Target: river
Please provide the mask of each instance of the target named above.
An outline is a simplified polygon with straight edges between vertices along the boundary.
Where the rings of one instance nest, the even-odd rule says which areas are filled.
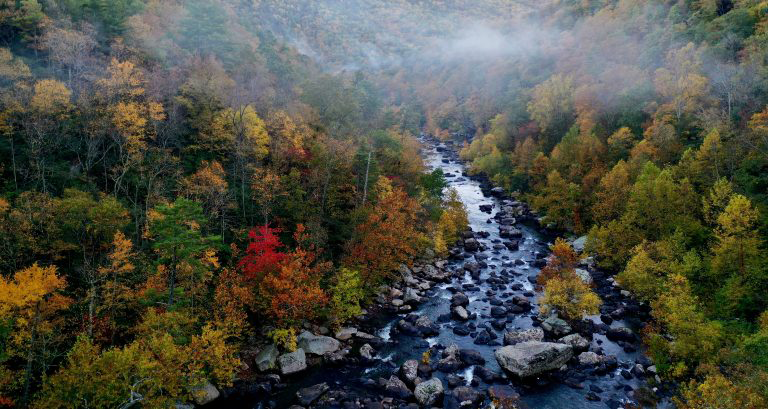
[[[449,187],[456,189],[467,209],[469,222],[477,240],[486,250],[474,253],[474,258],[485,260],[489,267],[483,269],[478,280],[466,272],[454,276],[450,283],[441,283],[426,292],[429,299],[408,313],[428,317],[439,326],[439,335],[425,339],[391,330],[408,314],[391,315],[380,321],[367,323],[368,330],[381,338],[374,343],[378,358],[371,363],[336,366],[318,366],[283,380],[273,388],[265,399],[263,389],[233,395],[216,403],[214,407],[287,407],[296,403],[295,394],[298,389],[324,382],[329,384],[331,392],[338,391],[335,407],[342,407],[340,401],[353,401],[363,407],[376,407],[361,403],[365,397],[378,397],[383,391],[376,383],[379,377],[388,378],[407,359],[419,359],[425,350],[453,345],[478,351],[485,359],[487,369],[501,373],[493,352],[501,346],[475,345],[472,335],[460,336],[452,331],[457,322],[445,319],[445,314],[450,312],[450,299],[455,291],[470,283],[475,286],[463,290],[470,300],[467,310],[478,315],[472,322],[479,327],[485,326],[502,340],[505,331],[530,328],[536,325],[533,317],[538,314],[538,296],[528,276],[535,276],[539,270],[532,264],[539,254],[546,254],[553,239],[532,221],[516,224],[522,233],[517,251],[494,245],[505,241],[499,235],[499,224],[493,217],[500,208],[502,199],[484,195],[480,182],[464,175],[466,168],[445,145],[430,140],[425,142],[423,154],[428,170],[441,169],[446,174]],[[597,374],[582,368],[573,370],[567,375],[546,377],[523,384],[515,380],[504,379],[501,383],[511,385],[521,393],[521,399],[528,407],[538,409],[593,409],[610,407],[633,401],[634,391],[645,385],[645,380],[629,374],[638,360],[643,361],[639,352],[624,348],[606,337],[604,329],[593,334],[590,349],[606,355],[615,355],[619,366],[604,374]],[[499,330],[489,327],[491,302],[505,301],[515,295],[527,295],[533,306],[532,311],[508,315],[505,329]],[[482,391],[489,386],[473,375],[474,371],[471,366],[452,374],[464,377],[464,383]],[[637,322],[616,318],[610,327],[637,327]],[[450,261],[445,269],[462,271],[467,260]],[[447,374],[436,370],[433,375],[442,379],[448,394]],[[487,279],[502,276],[505,285],[489,284]],[[491,213],[480,211],[480,205],[492,205]],[[590,392],[601,400],[589,400],[585,397]],[[596,324],[601,324],[599,316],[588,317]],[[572,382],[562,382],[565,376]]]

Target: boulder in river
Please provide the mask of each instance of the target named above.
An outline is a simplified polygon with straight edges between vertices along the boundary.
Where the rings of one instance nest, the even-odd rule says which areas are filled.
[[[411,384],[413,384],[416,379],[418,375],[418,370],[419,362],[416,360],[407,360],[400,366],[400,374],[403,380]]]
[[[578,268],[577,268],[575,269],[574,270],[576,275],[586,284],[592,284],[593,280],[591,274],[586,270]]]
[[[575,352],[585,351],[589,349],[590,341],[585,338],[579,334],[571,334],[566,336],[559,339],[558,342],[572,346]]]
[[[628,328],[624,327],[617,327],[615,328],[611,328],[606,332],[606,336],[609,340],[616,341],[635,342],[635,336],[632,330]]]
[[[453,317],[458,320],[465,321],[469,319],[469,314],[465,308],[461,306],[456,306],[451,309],[452,317]]]
[[[285,375],[291,374],[302,371],[307,368],[305,351],[300,348],[294,352],[288,353],[281,355],[278,359],[278,363],[282,374]]]
[[[317,355],[323,355],[337,351],[341,345],[339,341],[334,338],[326,336],[316,335],[304,330],[297,338],[297,345],[307,353]]]
[[[516,392],[514,388],[508,385],[494,385],[488,388],[488,394],[491,400],[497,403],[497,409],[516,409],[520,407],[520,395]]]
[[[572,329],[568,323],[562,319],[555,316],[550,316],[541,323],[541,327],[545,332],[550,333],[556,337],[561,337],[568,334],[572,332]]]
[[[584,250],[586,244],[587,238],[587,236],[581,236],[573,241],[572,245],[573,249],[576,253],[582,253]]]
[[[305,406],[309,406],[329,390],[328,384],[324,382],[309,387],[300,389],[296,393],[297,398],[300,404]]]
[[[474,365],[485,365],[485,360],[479,351],[472,349],[459,349],[459,358],[461,362],[465,365],[469,366]]]
[[[478,404],[483,400],[483,396],[475,389],[471,387],[467,386],[459,386],[454,389],[450,395],[450,398],[452,400],[457,404],[456,407],[474,407]],[[452,405],[446,404],[446,408],[449,407],[453,407]],[[449,397],[445,397],[447,401]],[[470,402],[466,405],[465,402]]]
[[[397,376],[392,375],[384,384],[384,388],[387,395],[402,399],[408,399],[413,396],[413,394],[403,381],[396,377]]]
[[[442,396],[444,391],[441,380],[437,378],[431,378],[431,379],[420,383],[415,387],[414,394],[417,400],[422,407],[429,407],[436,403]]]
[[[582,352],[582,353],[578,355],[578,360],[581,365],[585,365],[592,366],[597,365],[602,362],[602,358],[603,357],[592,351]]]
[[[415,321],[415,325],[422,337],[428,337],[435,336],[439,335],[439,327],[431,321],[428,315],[422,315]]]
[[[504,334],[504,345],[512,345],[523,342],[530,341],[542,341],[544,338],[544,331],[540,328],[536,327],[530,329],[518,331],[509,331]]]
[[[469,304],[469,300],[467,296],[463,293],[461,292],[456,292],[451,298],[451,305],[452,307],[459,306],[465,307]]]
[[[529,377],[559,368],[567,362],[573,355],[573,348],[569,345],[548,342],[530,341],[526,341],[518,344],[506,346],[495,351],[495,356],[500,366],[509,372],[521,378]]]
[[[364,360],[371,361],[375,358],[376,351],[374,349],[370,344],[366,343],[360,347],[359,352],[360,357],[364,359]]]

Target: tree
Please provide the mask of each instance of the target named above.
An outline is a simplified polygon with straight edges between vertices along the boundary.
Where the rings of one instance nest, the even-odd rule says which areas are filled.
[[[575,268],[579,265],[579,257],[569,243],[562,238],[558,237],[555,242],[551,247],[552,252],[545,266],[540,273],[538,279],[539,284],[545,286],[548,280],[555,278],[564,278],[575,272]]]
[[[595,197],[594,203],[592,207],[592,215],[596,222],[603,223],[618,219],[624,212],[630,189],[630,175],[628,165],[621,159],[612,169],[601,178]]]
[[[702,381],[692,380],[682,387],[681,396],[674,399],[675,405],[681,409],[711,409],[732,408],[755,409],[765,407],[768,403],[765,398],[755,391],[733,382],[721,374],[717,372],[706,376]]]
[[[759,213],[747,198],[739,194],[732,196],[727,206],[717,219],[718,225],[716,232],[718,243],[714,250],[713,268],[717,271],[727,274],[746,274],[748,270],[754,266],[755,258],[758,253],[760,242],[757,230],[757,223],[759,219]]]
[[[37,373],[41,373],[50,361],[51,348],[54,343],[50,338],[56,336],[56,325],[53,321],[59,311],[68,307],[71,300],[59,294],[64,288],[67,282],[58,275],[56,266],[42,267],[34,265],[16,272],[12,279],[0,278],[0,317],[11,322],[14,329],[6,347],[7,356],[23,358],[25,362],[23,372],[23,388],[21,405],[25,406],[30,402],[32,382]]]
[[[550,278],[546,283],[543,296],[540,301],[542,306],[541,313],[545,315],[549,314],[554,311],[565,320],[580,320],[586,315],[590,315],[598,313],[601,300],[575,272],[566,273],[562,276]]]
[[[635,138],[630,128],[626,127],[622,127],[608,137],[607,141],[608,147],[611,157],[618,160],[627,159],[631,150],[636,143]]]
[[[634,293],[639,299],[649,302],[654,300],[663,292],[667,277],[673,274],[677,274],[693,279],[699,279],[703,269],[703,262],[695,250],[687,250],[686,241],[681,232],[677,233],[657,242],[644,242],[632,249],[632,255],[625,268],[616,277],[617,281],[623,286]]]
[[[333,279],[333,285],[331,288],[330,307],[332,320],[336,326],[341,326],[348,320],[362,314],[362,310],[361,305],[365,295],[365,291],[362,280],[358,272],[344,268],[340,268],[336,273]]]
[[[199,169],[193,174],[182,180],[183,191],[184,195],[193,200],[197,200],[201,202],[205,211],[211,219],[220,219],[220,233],[223,239],[225,231],[226,212],[227,208],[230,203],[230,194],[226,177],[226,173],[221,164],[217,161],[202,161]]]
[[[225,147],[227,151],[234,156],[235,174],[240,183],[241,209],[245,217],[246,213],[246,186],[251,180],[250,176],[253,164],[265,158],[268,153],[270,139],[263,121],[251,105],[241,105],[237,109],[229,108],[222,110],[214,117],[211,126],[211,131],[215,141],[208,142]]]
[[[709,102],[709,81],[701,72],[701,51],[697,49],[692,42],[679,49],[669,51],[667,55],[667,67],[658,69],[655,74],[654,83],[658,92],[667,100],[667,104],[661,107],[673,112],[679,122],[683,115],[693,113],[704,108]]]
[[[248,235],[249,241],[245,254],[238,264],[238,267],[247,279],[258,283],[262,281],[265,275],[279,271],[280,264],[287,256],[287,254],[279,250],[284,247],[276,234],[281,230],[271,228],[267,226],[261,226],[257,228],[251,229]]]
[[[768,287],[768,277],[765,270],[765,263],[760,257],[760,251],[761,241],[757,231],[757,223],[759,219],[759,213],[747,198],[738,194],[732,196],[726,208],[717,218],[718,226],[715,230],[717,242],[713,247],[712,268],[716,283],[724,284],[719,291],[726,300],[725,307],[726,311],[732,314],[744,315],[752,317],[763,311],[768,301],[765,292]]]
[[[584,222],[580,204],[581,198],[581,193],[578,185],[566,181],[557,170],[552,170],[547,176],[547,182],[538,195],[533,198],[533,205],[538,209],[545,211],[545,219],[547,223],[552,223],[557,227],[561,229],[566,229],[570,228],[578,232],[584,228]]]
[[[199,258],[215,247],[220,240],[220,236],[204,236],[200,228],[208,222],[199,203],[178,197],[172,204],[156,207],[150,216],[149,227],[149,234],[154,241],[152,246],[158,255],[158,262],[165,267],[161,271],[167,269],[167,304],[169,308],[173,307],[177,293],[178,275],[182,268],[191,273],[189,285],[196,282],[201,278],[203,263]]]
[[[71,92],[63,83],[52,79],[38,80],[34,85],[33,92],[29,100],[29,107],[24,125],[26,140],[32,167],[36,170],[36,178],[41,184],[42,191],[46,192],[48,188],[46,175],[48,171],[48,161],[52,153],[62,142],[60,131],[68,118],[72,107],[70,102]]]
[[[306,243],[307,237],[304,226],[298,225],[294,238],[300,245],[290,253],[279,265],[278,270],[264,276],[259,288],[259,293],[266,308],[266,313],[275,320],[279,328],[297,328],[304,319],[310,321],[318,316],[320,310],[328,301],[328,295],[320,286],[320,280],[331,267],[331,263],[318,261],[315,246],[302,247],[302,243]]]
[[[342,264],[350,268],[354,268],[361,272],[365,285],[371,285],[388,276],[397,269],[400,264],[408,262],[416,255],[423,242],[423,235],[415,228],[418,224],[419,204],[402,190],[392,186],[388,179],[380,177],[376,184],[377,202],[367,209],[367,215],[364,221],[356,227],[353,239],[347,244],[347,253]]]
[[[109,327],[112,342],[118,334],[119,335],[128,329],[125,322],[136,307],[136,294],[132,287],[138,281],[132,276],[136,267],[133,262],[136,256],[132,242],[121,232],[116,232],[114,236],[111,250],[107,256],[107,262],[97,270],[96,282],[100,287],[101,293],[100,298],[102,302],[97,303],[98,295],[94,293],[90,295],[89,317],[104,314],[109,320]],[[89,333],[93,332],[91,327]]]
[[[103,408],[126,408],[138,405],[152,408],[171,407],[179,402],[194,399],[208,379],[222,386],[230,385],[235,371],[240,365],[233,348],[225,343],[225,338],[222,332],[206,326],[200,335],[195,335],[188,345],[177,345],[169,334],[162,334],[135,341],[122,348],[115,348],[102,351],[86,337],[80,336],[67,357],[66,365],[46,381],[34,408],[62,408],[80,407]]]
[[[652,316],[661,323],[670,337],[664,337],[659,334],[652,334],[649,342],[652,346],[651,353],[655,362],[664,363],[664,367],[671,368],[674,374],[681,375],[685,373],[699,362],[712,358],[720,344],[722,337],[722,328],[719,323],[708,320],[702,311],[697,298],[692,293],[688,280],[680,274],[674,274],[669,277],[663,291],[652,305]]]
[[[651,162],[646,164],[630,192],[626,212],[622,218],[622,223],[627,223],[641,232],[649,239],[655,240],[672,233],[677,229],[689,225],[695,224],[694,216],[699,200],[686,179],[676,183],[669,170],[661,170]]]
[[[274,170],[267,168],[254,169],[251,185],[252,197],[253,201],[257,203],[262,216],[264,225],[267,226],[271,223],[270,217],[274,210],[280,198],[287,195],[280,176]]]
[[[733,190],[733,185],[726,178],[719,178],[714,184],[707,195],[702,198],[702,210],[705,222],[710,226],[716,226],[718,217],[725,209],[734,193]]]
[[[253,310],[256,305],[255,291],[244,275],[236,269],[224,268],[219,275],[214,295],[213,314],[214,320],[214,324],[217,328],[221,329],[229,336],[237,339],[242,337],[250,326],[248,320],[248,314],[249,310]]]
[[[112,178],[115,185],[115,192],[119,192],[123,188],[122,183],[128,172],[138,167],[147,152],[149,144],[157,135],[157,124],[166,118],[163,105],[147,97],[145,88],[146,80],[142,71],[132,62],[112,59],[107,69],[106,76],[96,82],[98,93],[97,100],[104,105],[108,119],[111,125],[109,134],[117,152],[117,163],[112,170]]]
[[[574,90],[572,77],[556,74],[534,88],[532,99],[527,107],[532,119],[537,122],[542,132],[549,136],[547,143],[543,148],[547,151],[556,144],[556,137],[560,137],[570,126],[573,119],[573,94]]]
[[[448,246],[456,243],[459,238],[459,234],[466,229],[469,224],[465,205],[461,200],[458,193],[455,188],[450,188],[447,193],[447,198],[443,201],[441,214],[437,224],[437,230],[434,237],[435,250],[439,253],[443,254],[448,250]]]

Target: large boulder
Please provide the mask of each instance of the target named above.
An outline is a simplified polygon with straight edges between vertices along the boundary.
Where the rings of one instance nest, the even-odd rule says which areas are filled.
[[[408,383],[413,384],[416,379],[418,375],[418,370],[419,362],[416,360],[407,360],[401,365],[400,370],[400,374],[403,379]]]
[[[255,363],[259,371],[264,372],[276,368],[277,359],[279,355],[279,352],[277,348],[274,344],[270,344],[264,348],[256,355],[255,359]]]
[[[418,318],[414,324],[420,333],[422,337],[426,337],[437,336],[439,333],[439,327],[431,321],[431,319],[427,315],[423,315]]]
[[[572,244],[573,250],[578,253],[582,253],[584,251],[587,239],[587,236],[581,236],[574,240]]]
[[[376,352],[375,350],[370,344],[366,343],[360,347],[359,352],[360,357],[367,361],[371,361],[375,359]]]
[[[485,365],[485,360],[479,351],[472,349],[459,349],[459,358],[461,362],[465,365],[469,366],[474,365]]]
[[[405,291],[403,301],[407,304],[417,304],[421,302],[422,300],[420,296],[419,297],[418,292],[415,288],[408,287]]]
[[[461,306],[456,306],[452,308],[451,313],[452,317],[456,319],[461,321],[465,321],[469,319],[469,314],[465,308]]]
[[[568,334],[572,332],[572,329],[568,323],[562,319],[555,316],[550,316],[541,323],[541,327],[545,332],[553,334],[556,337],[561,337]]]
[[[469,238],[464,241],[464,246],[465,250],[469,252],[473,252],[478,251],[479,247],[479,244],[477,240],[473,238]]]
[[[499,409],[517,409],[521,407],[520,396],[513,387],[506,385],[493,385],[488,388],[488,394],[491,400],[495,403],[495,407]]]
[[[483,395],[475,389],[471,387],[467,386],[458,386],[453,390],[452,395],[459,404],[458,407],[473,407],[478,404],[483,400]]]
[[[504,345],[512,345],[523,342],[530,341],[542,341],[544,338],[544,331],[540,328],[536,327],[530,329],[518,331],[509,331],[504,334]]]
[[[350,339],[357,334],[358,330],[356,328],[352,327],[346,327],[339,330],[335,333],[336,340],[337,339],[341,341],[346,341]]]
[[[300,389],[296,393],[297,398],[300,404],[304,406],[308,406],[314,402],[330,389],[327,383],[323,382],[309,387]]]
[[[586,284],[592,284],[593,280],[591,274],[586,270],[578,268],[574,269],[576,275]]]
[[[579,352],[586,351],[590,345],[590,341],[585,338],[579,334],[571,334],[566,336],[559,339],[558,342],[572,346],[575,352]]]
[[[291,374],[302,371],[307,368],[305,351],[300,348],[293,352],[284,354],[279,357],[278,360],[279,367],[282,374],[285,375]]]
[[[417,400],[422,407],[428,407],[437,402],[442,395],[444,391],[441,380],[437,378],[431,378],[431,379],[420,383],[415,387],[414,394]]]
[[[573,355],[573,348],[569,345],[548,342],[530,341],[526,341],[518,344],[506,346],[495,351],[495,356],[500,366],[509,372],[521,378],[537,375],[551,370],[558,369],[571,359]]]
[[[407,399],[413,396],[413,394],[403,381],[393,375],[385,382],[384,386],[386,394],[398,398],[403,399]]]
[[[194,392],[194,399],[196,404],[200,406],[205,405],[211,402],[219,397],[220,393],[216,387],[209,382],[207,382]]]
[[[316,335],[304,330],[297,338],[297,345],[307,353],[317,355],[323,355],[337,351],[341,346],[340,342],[334,338],[326,336]]]
[[[606,337],[610,340],[614,341],[618,341],[635,342],[635,336],[632,330],[628,328],[624,327],[616,327],[614,328],[610,328],[606,333]]]
[[[582,352],[582,353],[578,355],[578,360],[581,365],[593,366],[599,364],[603,361],[602,356],[592,351]]]
[[[461,292],[456,292],[451,298],[451,305],[452,307],[459,306],[466,307],[469,303],[469,299],[465,294]]]

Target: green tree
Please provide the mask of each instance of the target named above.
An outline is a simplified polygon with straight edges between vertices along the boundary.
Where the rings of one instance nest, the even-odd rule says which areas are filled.
[[[207,220],[199,203],[178,197],[172,204],[157,206],[150,216],[149,232],[154,242],[152,246],[158,255],[158,262],[167,267],[167,286],[168,292],[167,303],[170,308],[174,305],[175,297],[180,290],[176,288],[177,284],[178,273],[183,264],[199,268],[203,266],[198,258],[208,250],[217,246],[221,236],[205,236],[201,230],[201,226],[207,225]]]

